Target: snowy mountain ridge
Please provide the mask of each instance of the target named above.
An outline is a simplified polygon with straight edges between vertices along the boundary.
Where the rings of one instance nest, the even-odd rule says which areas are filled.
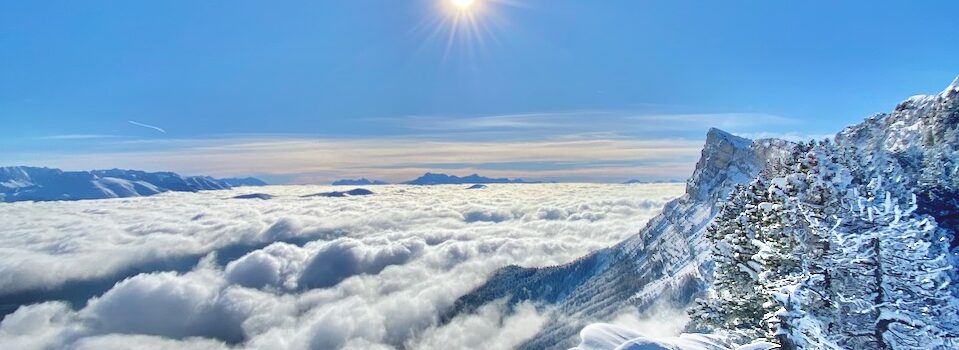
[[[781,140],[747,140],[713,129],[708,134],[701,158],[687,184],[686,194],[670,203],[638,233],[613,247],[599,251],[565,265],[538,269],[512,266],[500,270],[474,291],[460,298],[446,318],[469,312],[495,300],[506,299],[512,304],[530,300],[549,312],[549,320],[539,333],[523,345],[522,349],[564,349],[577,345],[577,335],[588,323],[609,320],[622,313],[642,313],[656,305],[667,305],[684,308],[710,288],[715,274],[716,264],[713,258],[713,239],[706,236],[706,229],[723,210],[723,204],[731,193],[745,191],[741,188],[761,174],[793,166],[797,150],[806,148]],[[840,157],[868,164],[859,175],[863,187],[869,183],[867,176],[889,177],[900,181],[903,188],[915,188],[918,200],[916,213],[929,216],[954,235],[959,221],[959,183],[959,132],[959,78],[940,94],[912,97],[899,104],[892,113],[876,115],[857,125],[846,128],[836,136],[835,142],[816,147],[830,149],[835,146]],[[883,173],[879,161],[901,164],[902,172]],[[892,214],[893,205],[884,211]],[[870,343],[856,343],[868,347]]]
[[[711,224],[707,235],[715,268],[713,286],[690,309],[695,330],[724,333],[739,343],[759,339],[779,344],[783,349],[954,349],[959,347],[959,281],[956,238],[959,217],[959,91],[956,80],[939,95],[914,96],[899,104],[893,112],[875,115],[860,124],[844,129],[834,139],[798,144],[781,165],[769,167],[728,198],[719,217]]]
[[[499,271],[475,291],[460,298],[447,317],[474,310],[487,303],[504,298],[513,304],[528,301],[554,306],[556,310],[540,333],[520,348],[526,349],[564,349],[576,345],[576,335],[589,323],[611,318],[625,310],[646,310],[658,302],[685,304],[699,291],[705,288],[711,271],[707,255],[709,250],[702,238],[704,227],[717,211],[719,199],[724,198],[735,186],[755,176],[766,163],[779,161],[790,143],[778,140],[752,141],[712,128],[708,133],[701,158],[688,182],[685,195],[666,204],[661,214],[649,221],[641,231],[615,246],[601,250],[566,265],[541,269],[512,266]]]
[[[529,182],[522,179],[494,178],[485,177],[477,174],[473,174],[461,177],[459,176],[440,173],[432,173],[428,172],[423,175],[415,179],[403,183],[403,184],[418,185],[435,185],[458,184],[485,184],[508,183],[536,183],[534,182]]]
[[[331,185],[336,186],[357,186],[380,185],[385,185],[389,184],[388,182],[379,180],[372,180],[365,178],[361,178],[357,179],[343,179],[337,180],[332,182]]]
[[[86,171],[63,171],[59,169],[21,166],[0,167],[0,202],[72,200],[116,198],[147,196],[169,191],[188,192],[228,189],[242,185],[260,185],[265,183],[254,178],[236,179],[217,179],[206,176],[183,176],[170,172],[149,172],[117,169]]]

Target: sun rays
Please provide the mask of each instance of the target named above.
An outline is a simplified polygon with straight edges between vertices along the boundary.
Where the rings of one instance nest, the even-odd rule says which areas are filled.
[[[425,36],[424,45],[434,44],[439,41],[445,43],[444,54],[444,60],[448,59],[452,54],[474,56],[482,53],[484,47],[493,43],[497,42],[497,36],[507,25],[503,11],[505,7],[513,7],[517,5],[511,0],[434,0],[433,13],[413,30],[413,35],[421,35]]]

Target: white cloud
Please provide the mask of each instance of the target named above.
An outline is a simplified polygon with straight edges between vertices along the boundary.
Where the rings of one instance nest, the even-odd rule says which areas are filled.
[[[128,123],[136,126],[151,129],[157,131],[161,133],[165,133],[167,132],[163,129],[159,127],[130,120]]]
[[[223,281],[218,275],[208,270],[201,270],[183,275],[170,272],[142,274],[120,282],[102,296],[93,300],[79,315],[96,320],[97,330],[104,333],[139,334],[159,336],[178,339],[190,337],[204,337],[238,341],[242,340],[244,336],[240,325],[245,318],[247,310],[240,305],[235,305],[228,289],[224,289]]]
[[[94,336],[81,339],[74,344],[76,350],[127,350],[134,348],[141,350],[165,350],[169,349],[188,350],[223,350],[228,349],[227,345],[221,342],[213,340],[200,338],[193,338],[182,340],[171,339],[153,336],[113,334]]]
[[[641,314],[637,313],[635,309],[624,310],[611,321],[608,323],[627,328],[648,337],[668,337],[680,335],[689,321],[689,317],[687,313],[684,309],[662,303],[655,305]]]
[[[361,241],[347,238],[337,240],[324,245],[308,262],[299,279],[298,285],[302,288],[324,288],[332,286],[349,277],[360,274],[375,274],[392,265],[402,265],[417,255],[425,248],[425,243],[420,238],[407,238],[395,243],[388,239],[376,239],[378,242],[369,245]]]
[[[438,315],[498,268],[511,264],[534,266],[561,264],[631,235],[669,199],[682,193],[682,185],[627,185],[547,184],[539,185],[492,185],[482,190],[465,190],[463,186],[381,186],[373,196],[340,198],[299,198],[303,195],[328,190],[328,186],[284,186],[197,193],[167,193],[155,197],[96,201],[5,204],[0,219],[7,224],[0,230],[1,293],[68,286],[74,281],[107,278],[117,272],[158,261],[175,261],[181,257],[207,255],[192,271],[143,273],[120,282],[78,311],[58,301],[23,307],[0,322],[0,348],[74,347],[79,348],[168,347],[206,349],[230,346],[277,349],[340,348],[351,349],[432,348],[453,343],[455,348],[507,348],[537,333],[546,315],[527,304],[516,307],[512,313],[494,305],[438,326]],[[264,247],[231,257],[221,266],[212,252],[230,256],[223,247]],[[275,199],[260,201],[234,200],[229,197],[254,191],[275,194]],[[470,220],[471,214],[495,212],[495,220]],[[292,241],[318,239],[300,246],[275,240]]]
[[[253,252],[229,263],[226,267],[225,271],[228,282],[250,288],[278,288],[290,290],[296,289],[298,275],[308,257],[307,252],[294,245],[285,243],[274,243],[267,247]]]
[[[544,313],[539,312],[533,305],[526,303],[516,305],[514,312],[506,313],[504,303],[493,303],[482,306],[475,314],[463,315],[455,318],[443,326],[429,329],[421,336],[411,342],[412,348],[424,350],[457,349],[510,349],[535,336],[548,319]]]
[[[663,139],[664,135],[655,135],[656,132],[704,132],[711,127],[734,130],[747,129],[768,129],[775,126],[794,125],[798,124],[797,120],[771,114],[750,112],[704,113],[664,113],[651,110],[580,110],[557,112],[538,112],[468,117],[430,116],[412,116],[370,119],[374,122],[384,122],[415,131],[432,132],[428,135],[445,135],[449,134],[483,136],[485,131],[508,135],[520,131],[525,135],[541,135],[556,136],[566,134],[609,132],[620,135],[647,134]]]
[[[61,347],[65,343],[75,339],[84,333],[84,327],[76,313],[65,303],[55,301],[21,307],[16,313],[5,316],[0,324],[0,348],[7,349],[37,349]]]

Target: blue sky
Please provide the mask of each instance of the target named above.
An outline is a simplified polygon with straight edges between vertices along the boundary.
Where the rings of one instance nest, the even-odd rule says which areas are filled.
[[[479,0],[469,14],[476,26],[451,25],[457,13],[446,8],[448,0],[354,0],[346,1],[5,1],[0,7],[0,163],[56,166],[65,168],[122,167],[221,175],[259,175],[280,181],[322,182],[339,177],[367,176],[399,180],[427,170],[577,181],[617,181],[628,178],[685,178],[693,166],[706,129],[712,125],[747,136],[804,136],[830,134],[873,113],[887,111],[908,95],[937,92],[959,74],[959,29],[953,21],[959,7],[955,1],[775,1]]]

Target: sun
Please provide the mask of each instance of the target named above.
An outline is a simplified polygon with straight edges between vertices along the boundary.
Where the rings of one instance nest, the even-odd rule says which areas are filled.
[[[471,55],[483,50],[483,47],[491,42],[496,42],[497,32],[506,24],[503,15],[503,6],[513,6],[515,0],[430,0],[434,4],[435,16],[427,16],[424,20],[411,30],[411,32],[423,34],[427,42],[439,39],[446,42],[446,47],[443,55],[444,59],[448,57],[454,49],[464,52],[458,56]]]
[[[464,11],[469,10],[476,1],[477,0],[449,0],[455,8],[460,9],[458,10]]]

